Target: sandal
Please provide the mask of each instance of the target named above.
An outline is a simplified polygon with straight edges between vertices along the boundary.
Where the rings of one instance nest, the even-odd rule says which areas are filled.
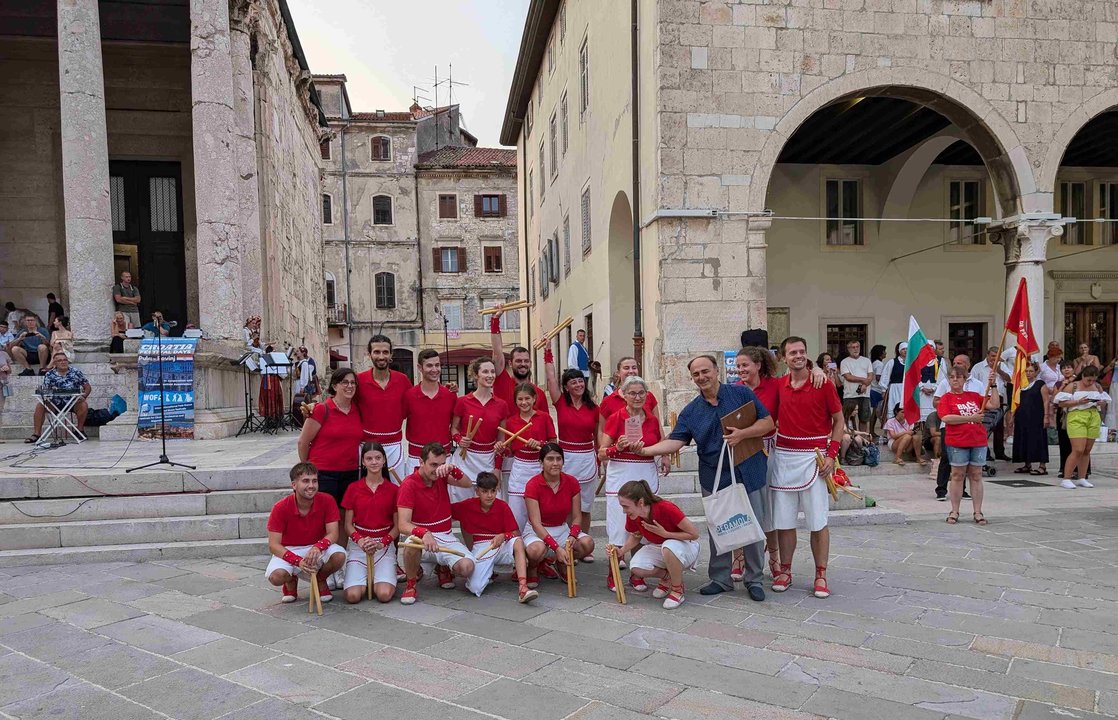
[[[953,525],[958,523],[959,516],[959,512],[952,511],[947,515],[946,522]]]
[[[30,436],[24,439],[25,444],[32,444],[37,442],[38,440],[38,436]]]
[[[791,584],[792,580],[791,569],[791,563],[787,564],[781,564],[778,574],[774,577],[771,589],[775,592],[783,592],[787,590]]]
[[[900,458],[894,458],[893,463],[899,466],[903,466],[905,465],[905,461]]]
[[[769,560],[768,560],[770,575],[774,580],[779,573],[780,565],[778,558],[779,549],[772,549],[766,548]]]
[[[735,550],[733,554],[732,566],[730,574],[731,580],[734,582],[738,582],[742,581],[744,577],[745,567],[744,552],[740,550]]]
[[[830,593],[825,574],[826,570],[826,566],[817,566],[816,571],[816,577],[813,590],[814,596],[821,599],[829,597]]]
[[[1046,470],[1031,470],[1029,474],[1033,476],[1045,476],[1048,474]]]
[[[987,525],[987,521],[983,513],[979,512],[973,514],[974,522],[978,525],[983,526]]]
[[[1031,467],[1027,466],[1022,467],[1014,470],[1014,474],[1031,474],[1034,472]]]

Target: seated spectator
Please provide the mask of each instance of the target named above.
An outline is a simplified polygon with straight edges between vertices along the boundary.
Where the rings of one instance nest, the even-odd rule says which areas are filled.
[[[116,311],[111,322],[110,337],[110,353],[124,353],[124,341],[126,338],[126,332],[128,328],[128,322],[123,312]]]
[[[47,334],[39,328],[37,318],[33,315],[29,315],[24,318],[24,329],[15,339],[10,348],[11,355],[24,369],[19,375],[24,376],[32,376],[36,373],[30,368],[34,360],[41,367],[40,374],[45,374],[49,356],[49,340]]]
[[[22,327],[22,319],[24,314],[21,310],[17,309],[14,303],[9,301],[5,303],[6,320],[10,330],[14,332]]]
[[[11,371],[11,360],[4,346],[0,346],[0,402],[11,394],[10,391],[9,382]]]
[[[52,359],[55,366],[44,375],[42,389],[48,396],[51,392],[64,393],[82,393],[74,407],[73,411],[77,419],[77,430],[83,434],[88,410],[87,399],[91,393],[91,386],[82,372],[72,365],[64,352],[57,352]],[[35,443],[41,434],[45,415],[45,408],[39,403],[34,410],[33,433],[24,442]],[[47,399],[57,407],[61,407],[63,403]]]
[[[146,337],[155,337],[156,333],[156,327],[158,326],[160,335],[164,337],[168,336],[172,326],[170,322],[165,321],[163,315],[160,311],[157,310],[152,312],[152,319],[141,327],[144,332]]]
[[[903,457],[904,453],[911,451],[922,467],[927,465],[927,461],[923,457],[921,443],[915,436],[913,427],[905,418],[903,409],[901,405],[895,405],[892,419],[888,420],[884,427],[890,442],[890,447],[894,455],[894,463],[901,466],[905,464]]]
[[[50,342],[50,350],[52,358],[57,352],[62,352],[72,361],[74,356],[73,349],[74,334],[70,329],[70,322],[67,316],[54,317],[53,325],[51,329]],[[48,370],[54,367],[53,361],[47,368]]]
[[[3,318],[0,318],[0,350],[7,351],[10,344],[14,342],[16,338],[15,334],[11,332],[9,324],[7,320]]]

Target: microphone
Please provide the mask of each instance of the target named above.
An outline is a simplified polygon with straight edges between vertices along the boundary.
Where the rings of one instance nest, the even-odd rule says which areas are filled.
[[[166,323],[169,327],[173,328],[178,326],[178,325],[177,321],[166,321]]]

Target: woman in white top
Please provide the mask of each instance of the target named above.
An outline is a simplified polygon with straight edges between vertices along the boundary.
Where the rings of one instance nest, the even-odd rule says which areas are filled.
[[[869,430],[871,435],[876,436],[875,428],[878,421],[885,422],[881,404],[885,394],[885,388],[882,382],[882,372],[885,364],[886,346],[878,344],[873,346],[870,352],[871,365],[874,375],[874,380],[870,387],[870,395],[872,411]]]

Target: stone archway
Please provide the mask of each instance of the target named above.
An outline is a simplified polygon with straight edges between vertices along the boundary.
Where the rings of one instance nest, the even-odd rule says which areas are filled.
[[[1107,111],[1118,108],[1118,87],[1100,93],[1080,106],[1066,119],[1049,144],[1049,149],[1037,174],[1037,187],[1041,192],[1054,193],[1057,175],[1066,151],[1079,132],[1096,117]]]
[[[633,234],[632,211],[628,195],[620,190],[614,197],[610,212],[608,231],[608,253],[610,270],[609,291],[608,330],[606,336],[608,340],[608,361],[603,359],[603,367],[613,364],[617,358],[632,354],[635,323],[635,289],[632,269],[633,257]]]

